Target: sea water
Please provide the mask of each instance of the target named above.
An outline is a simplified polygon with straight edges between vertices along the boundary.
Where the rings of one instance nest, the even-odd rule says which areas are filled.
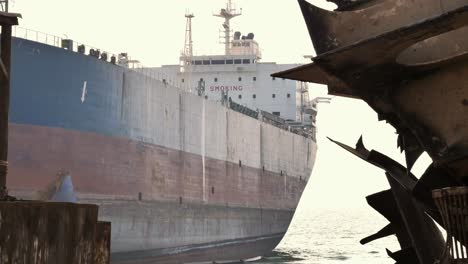
[[[283,240],[270,256],[263,257],[262,259],[251,263],[260,263],[264,264],[273,263],[310,264],[326,263],[331,264],[357,264],[370,263],[385,264],[395,263],[395,261],[388,257],[385,249],[387,248],[393,251],[399,250],[399,246],[395,236],[385,238],[363,245],[359,243],[361,239],[376,232],[386,225],[388,221],[375,212],[370,208],[346,209],[323,209],[305,208],[303,207],[298,209],[287,233]]]

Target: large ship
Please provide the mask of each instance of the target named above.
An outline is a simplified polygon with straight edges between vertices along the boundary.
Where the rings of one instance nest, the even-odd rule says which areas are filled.
[[[39,40],[41,34],[17,28],[12,44],[11,99],[9,143],[9,175],[7,184],[10,194],[23,199],[36,199],[62,175],[68,175],[78,202],[99,204],[100,219],[112,222],[111,263],[221,262],[245,260],[267,254],[280,242],[289,226],[299,200],[311,174],[316,154],[314,101],[305,100],[308,91],[303,83],[271,78],[270,74],[292,66],[260,62],[261,54],[252,33],[242,38],[238,32],[231,38],[229,20],[238,14],[230,2],[218,13],[225,21],[226,54],[216,56],[193,56],[190,28],[180,65],[137,68],[125,53],[114,55],[70,40],[48,35]],[[188,13],[186,25],[190,26],[192,16]]]

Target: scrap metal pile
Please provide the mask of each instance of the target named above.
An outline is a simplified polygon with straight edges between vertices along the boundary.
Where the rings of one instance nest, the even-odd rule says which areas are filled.
[[[464,186],[468,184],[468,0],[334,0],[338,7],[335,11],[323,10],[303,0],[298,0],[317,54],[312,63],[272,75],[273,76],[328,85],[329,94],[362,99],[378,114],[379,120],[384,120],[396,128],[398,135],[398,146],[405,153],[406,167],[374,150],[367,150],[360,138],[355,148],[333,141],[357,156],[386,171],[390,189],[367,197],[368,204],[388,219],[390,223],[378,232],[362,240],[361,243],[366,243],[395,233],[401,246],[401,251],[387,253],[399,263],[433,263],[442,257],[446,243],[433,220],[444,226],[441,215],[435,204],[431,194],[432,190],[452,186]],[[427,152],[433,162],[419,179],[411,173],[411,168],[423,152]]]

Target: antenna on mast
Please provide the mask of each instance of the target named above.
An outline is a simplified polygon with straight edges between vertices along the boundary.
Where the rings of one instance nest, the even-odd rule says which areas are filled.
[[[232,3],[231,0],[228,0],[227,4],[225,9],[221,9],[219,13],[217,14],[213,14],[214,16],[221,17],[225,19],[225,21],[222,26],[223,26],[225,35],[224,38],[225,50],[225,54],[228,55],[230,54],[230,40],[231,36],[230,21],[233,18],[241,15],[242,14],[241,9],[238,13],[235,7]]]

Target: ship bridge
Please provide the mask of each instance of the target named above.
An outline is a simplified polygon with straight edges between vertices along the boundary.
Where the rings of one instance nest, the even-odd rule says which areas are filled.
[[[193,55],[188,58],[184,53],[179,60],[184,62],[185,66],[192,65],[243,65],[256,64],[261,58],[261,53],[258,42],[254,40],[254,34],[250,33],[246,36],[240,37],[241,33],[240,32],[236,32],[230,46],[228,54],[220,55],[209,55],[193,56]]]
[[[193,56],[189,64],[198,66],[199,65],[203,66],[203,65],[207,66],[226,65],[243,65],[256,64],[258,59],[256,56],[250,55],[204,55],[200,56]]]

